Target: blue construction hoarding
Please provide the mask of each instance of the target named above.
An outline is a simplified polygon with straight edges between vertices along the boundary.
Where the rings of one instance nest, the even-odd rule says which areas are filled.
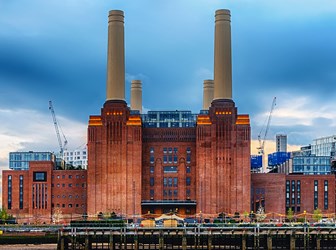
[[[263,167],[262,166],[262,155],[251,155],[251,169],[255,169]]]
[[[276,153],[268,154],[268,166],[274,166],[279,165],[285,162],[289,159],[290,159],[290,153],[286,152],[274,152]]]

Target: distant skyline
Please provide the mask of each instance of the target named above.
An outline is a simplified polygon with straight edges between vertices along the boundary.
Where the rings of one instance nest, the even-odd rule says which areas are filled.
[[[267,139],[267,152],[275,151],[274,141],[276,133],[284,133],[288,135],[289,150],[311,143],[315,138],[336,134],[336,2],[331,0],[320,1],[304,0],[293,1],[285,0],[279,2],[263,0],[250,1],[234,0],[229,1],[209,0],[132,1],[128,0],[98,1],[88,0],[51,1],[33,0],[0,1],[0,141],[0,168],[8,167],[8,153],[14,150],[59,151],[57,139],[47,101],[52,100],[58,120],[69,142],[68,149],[74,149],[86,143],[86,130],[89,115],[99,114],[105,99],[107,35],[107,24],[108,10],[121,9],[125,14],[126,94],[126,100],[129,105],[130,81],[139,78],[143,83],[143,105],[145,110],[190,110],[197,114],[202,107],[203,79],[213,79],[214,12],[218,9],[231,9],[233,88],[233,98],[240,114],[246,113],[250,115],[254,153],[257,137],[269,113],[274,95],[277,99]]]

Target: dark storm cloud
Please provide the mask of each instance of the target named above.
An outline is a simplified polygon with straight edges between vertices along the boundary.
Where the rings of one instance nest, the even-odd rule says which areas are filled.
[[[326,1],[324,5],[309,0],[296,2],[287,0],[279,2],[258,0],[253,2],[238,0],[222,2],[217,0],[153,1],[138,1],[116,0],[112,1],[70,0],[65,2],[36,0],[0,1],[0,107],[23,107],[43,112],[49,118],[48,101],[53,100],[57,114],[81,121],[86,125],[89,114],[98,114],[105,100],[106,61],[107,41],[107,14],[110,9],[120,9],[125,11],[126,89],[126,99],[129,104],[130,80],[137,78],[143,80],[143,105],[150,110],[165,110],[188,109],[198,113],[202,106],[203,79],[213,78],[213,62],[214,14],[216,9],[223,8],[231,9],[232,21],[233,98],[240,113],[250,113],[253,139],[257,136],[262,122],[269,111],[273,97],[277,95],[280,109],[284,100],[291,102],[298,98],[304,97],[308,99],[307,103],[299,108],[304,111],[314,108],[315,112],[321,112],[321,120],[335,111],[330,108],[335,106],[336,94],[334,87],[336,80],[336,40],[335,36],[336,24],[336,7],[333,1]],[[301,122],[302,116],[296,120],[283,114],[280,120],[272,120],[269,136],[279,132],[285,132],[299,139],[288,139],[295,144],[306,144],[308,139],[320,136],[322,120],[318,122]],[[326,120],[323,132],[332,131],[334,125],[329,125]],[[327,106],[326,110],[316,108]],[[288,108],[288,114],[295,112]],[[318,115],[310,119],[320,119]]]

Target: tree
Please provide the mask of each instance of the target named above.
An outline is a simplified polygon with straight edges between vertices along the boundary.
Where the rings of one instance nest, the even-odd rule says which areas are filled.
[[[320,209],[318,208],[314,210],[313,215],[313,219],[316,221],[320,221],[322,218],[322,213]]]
[[[0,219],[4,221],[8,219],[9,218],[9,214],[7,212],[3,207],[1,210],[0,208]]]
[[[294,216],[294,212],[293,212],[292,208],[289,208],[287,211],[287,218],[291,223],[292,221]]]

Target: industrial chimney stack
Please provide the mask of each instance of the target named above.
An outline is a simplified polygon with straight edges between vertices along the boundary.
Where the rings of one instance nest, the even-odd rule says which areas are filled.
[[[117,10],[112,10],[109,12],[108,25],[108,51],[107,74],[106,97],[106,101],[113,100],[121,100],[125,101],[125,72],[124,49],[124,15],[123,11]]]
[[[231,36],[230,15],[230,11],[223,9],[221,10],[217,10],[215,14],[215,35],[214,58],[214,99],[232,99],[232,77],[231,54]]]
[[[211,105],[211,103],[214,97],[214,81],[212,80],[204,80],[203,91],[203,110],[208,110]]]
[[[141,80],[132,80],[131,85],[131,101],[130,106],[131,104],[131,110],[139,110],[140,114],[142,113],[142,84]]]

